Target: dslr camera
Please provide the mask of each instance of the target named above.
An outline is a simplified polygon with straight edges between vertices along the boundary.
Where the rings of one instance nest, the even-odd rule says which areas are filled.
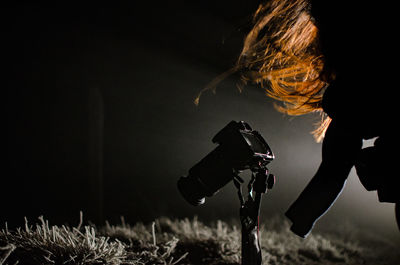
[[[243,121],[232,121],[213,137],[212,142],[218,144],[218,146],[190,169],[188,175],[179,179],[177,185],[180,192],[186,201],[195,206],[202,205],[205,201],[205,197],[211,197],[220,189],[235,178],[243,170],[249,169],[253,172],[258,172],[266,168],[267,164],[274,159],[274,155],[266,142],[259,132],[252,130],[249,124]]]

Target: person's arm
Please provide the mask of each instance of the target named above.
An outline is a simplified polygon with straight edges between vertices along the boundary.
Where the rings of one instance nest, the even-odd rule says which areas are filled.
[[[324,139],[322,147],[322,161],[317,172],[296,201],[290,207],[286,215],[293,223],[291,230],[296,234],[302,237],[306,237],[311,230],[316,220],[324,214],[334,202],[342,190],[351,169],[355,162],[356,157],[362,146],[362,138],[346,126],[342,126],[334,120],[333,120],[329,126]]]

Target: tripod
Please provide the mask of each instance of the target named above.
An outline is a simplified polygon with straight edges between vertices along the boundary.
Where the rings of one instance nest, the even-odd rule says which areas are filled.
[[[265,167],[261,167],[256,170],[252,171],[252,176],[247,186],[248,189],[247,200],[244,199],[242,189],[243,179],[236,175],[234,178],[234,184],[238,190],[238,195],[240,203],[240,219],[242,227],[242,265],[262,265],[262,257],[261,248],[259,240],[259,216],[262,194],[266,193],[268,189],[272,189],[275,182],[275,176],[268,173],[268,169]],[[252,193],[255,192],[255,195]]]

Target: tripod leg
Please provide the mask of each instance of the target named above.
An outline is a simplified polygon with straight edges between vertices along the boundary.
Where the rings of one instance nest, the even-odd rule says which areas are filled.
[[[253,189],[253,185],[256,180],[256,178],[254,174],[255,173],[253,173],[251,178],[249,182],[247,187],[248,191],[248,198],[249,200],[253,198],[252,195]]]
[[[242,226],[242,265],[261,265],[262,261],[261,248],[259,241],[259,225],[258,221],[259,217],[259,211],[261,200],[262,192],[257,192],[261,189],[256,186],[260,184],[260,180],[256,181],[258,176],[253,174],[248,186],[249,195],[247,201],[245,201],[244,205],[241,209],[240,214],[240,218]],[[252,192],[254,191],[256,192],[254,198]]]
[[[398,227],[398,228],[400,232],[400,202],[397,202],[395,205],[395,212],[396,220]]]
[[[241,183],[243,183],[243,180],[241,178],[237,179],[236,176],[233,180],[234,184],[238,191],[237,192],[239,199],[241,208],[242,206],[243,208],[245,201],[244,203],[244,199],[242,189]]]
[[[246,230],[242,225],[242,265],[261,265],[262,263],[262,257],[261,248],[259,242],[258,231],[257,227],[255,227],[249,231],[250,230]]]

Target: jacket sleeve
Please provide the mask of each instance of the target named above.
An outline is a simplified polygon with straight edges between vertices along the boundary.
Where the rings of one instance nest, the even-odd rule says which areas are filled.
[[[311,180],[295,202],[290,207],[286,213],[286,215],[293,223],[291,230],[296,234],[302,237],[306,237],[311,230],[316,220],[322,216],[330,207],[335,201],[338,196],[341,192],[344,186],[349,173],[355,162],[358,153],[362,146],[362,138],[356,134],[352,133],[350,129],[333,120],[328,129],[325,136],[322,147],[322,161],[315,175]]]

